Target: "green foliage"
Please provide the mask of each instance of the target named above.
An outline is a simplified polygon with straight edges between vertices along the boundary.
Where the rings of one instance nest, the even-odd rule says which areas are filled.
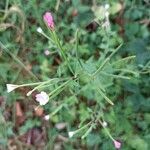
[[[148,8],[149,5],[147,1],[124,1],[122,5],[119,0],[107,1],[110,5],[109,12],[110,29],[102,26],[106,19],[104,6],[105,2],[99,0],[93,1],[82,1],[78,0],[64,1],[51,1],[47,0],[43,1],[35,1],[7,0],[0,3],[1,7],[0,16],[0,82],[2,86],[0,89],[1,96],[7,97],[5,105],[6,108],[12,108],[17,100],[22,101],[28,106],[32,106],[35,98],[25,96],[27,92],[32,91],[29,95],[35,94],[33,91],[46,91],[50,97],[50,102],[43,107],[45,111],[43,115],[49,114],[50,118],[47,122],[52,127],[47,127],[43,121],[43,116],[35,116],[30,107],[25,110],[27,118],[22,125],[16,127],[14,120],[15,110],[12,112],[12,116],[8,120],[1,114],[8,112],[3,107],[0,113],[0,144],[6,146],[9,138],[24,134],[34,127],[46,128],[47,135],[45,147],[49,148],[57,144],[56,140],[59,135],[66,137],[69,131],[75,131],[75,135],[62,144],[64,149],[68,150],[77,149],[93,149],[112,150],[114,146],[110,138],[122,141],[122,149],[129,150],[133,149],[138,150],[148,150],[150,147],[150,136],[149,132],[150,118],[149,112],[150,108],[150,101],[149,97],[150,81],[149,75],[150,69],[150,44],[149,39],[150,37],[148,25],[150,11]],[[42,16],[45,11],[52,11],[55,22],[55,33],[47,29],[43,22]],[[4,91],[7,83],[18,84],[37,83],[31,86],[24,85],[21,89],[12,94],[7,95]],[[58,130],[55,125],[61,122],[67,123],[65,130]],[[35,30],[39,27],[43,28],[44,36]],[[104,120],[108,123],[107,127],[103,127],[102,123]],[[45,50],[49,50],[49,55],[44,54]],[[12,129],[17,128],[17,132]],[[76,137],[83,137],[79,139]],[[2,128],[8,129],[7,131]]]
[[[28,119],[24,125],[18,130],[20,130],[19,133],[21,135],[27,132],[28,130],[33,128],[34,127],[38,127],[42,124],[41,123],[39,120],[35,119]]]

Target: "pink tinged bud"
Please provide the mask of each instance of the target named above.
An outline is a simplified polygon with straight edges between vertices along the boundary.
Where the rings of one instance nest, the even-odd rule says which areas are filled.
[[[49,99],[49,97],[46,92],[43,92],[43,90],[40,94],[36,94],[35,98],[36,96],[36,101],[39,102],[40,105],[44,105],[48,103]]]
[[[43,17],[44,22],[46,23],[49,28],[53,30],[54,28],[54,23],[52,15],[50,12],[46,12]]]
[[[114,143],[114,145],[116,149],[120,149],[121,147],[121,143],[115,140],[113,141]]]
[[[44,53],[46,56],[50,55],[50,51],[49,50],[45,50]]]

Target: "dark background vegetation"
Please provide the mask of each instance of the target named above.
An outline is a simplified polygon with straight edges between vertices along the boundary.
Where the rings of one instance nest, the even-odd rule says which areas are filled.
[[[94,5],[99,6],[109,2],[111,10],[110,17],[111,29],[117,36],[105,40],[110,47],[116,46],[119,41],[123,41],[123,45],[119,51],[119,56],[137,55],[134,63],[139,73],[138,77],[133,78],[129,81],[125,80],[117,81],[114,87],[112,87],[110,95],[116,93],[114,101],[115,107],[108,107],[105,112],[105,117],[110,129],[112,135],[122,142],[122,150],[150,150],[150,144],[150,72],[150,34],[149,30],[150,26],[150,4],[149,0],[108,0],[104,1],[100,0],[62,0],[58,1],[52,0],[0,0],[0,40],[8,50],[1,46],[0,49],[0,134],[0,149],[4,150],[7,149],[12,150],[13,148],[18,150],[25,149],[52,149],[57,150],[62,149],[69,150],[78,149],[110,150],[114,149],[112,142],[102,130],[96,131],[92,131],[83,141],[79,138],[68,139],[68,127],[64,124],[69,122],[69,126],[76,128],[81,120],[87,115],[86,107],[86,103],[83,99],[74,109],[70,110],[70,116],[65,109],[55,115],[52,121],[45,121],[43,117],[45,113],[51,111],[51,107],[41,108],[34,112],[36,105],[34,97],[25,97],[29,88],[23,88],[9,94],[6,91],[6,83],[12,83],[17,84],[33,82],[37,81],[37,79],[44,80],[49,77],[54,75],[57,67],[61,62],[59,56],[55,54],[47,56],[43,53],[47,49],[53,52],[53,48],[49,47],[48,41],[35,30],[40,27],[47,33],[47,29],[43,22],[42,16],[45,11],[52,11],[54,18],[56,27],[60,38],[63,42],[66,48],[70,48],[70,44],[74,38],[75,32],[78,27],[82,35],[80,53],[83,60],[87,60],[91,56],[100,57],[101,51],[107,47],[99,35],[97,25],[93,20],[95,16],[92,10]],[[63,125],[66,127],[60,129],[57,125]],[[75,116],[77,110],[79,117]],[[83,94],[83,98],[88,92]]]

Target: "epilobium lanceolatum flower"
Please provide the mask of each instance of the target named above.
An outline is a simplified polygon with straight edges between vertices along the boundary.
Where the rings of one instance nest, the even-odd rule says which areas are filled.
[[[50,12],[46,12],[43,16],[43,19],[47,26],[52,30],[54,29],[54,23],[52,15]]]
[[[120,149],[121,147],[121,143],[115,140],[113,141],[114,143],[114,145],[116,149]]]
[[[44,118],[47,122],[50,118],[50,116],[49,115],[45,115]]]
[[[41,27],[38,27],[37,30],[38,33],[42,33],[43,31]]]
[[[44,105],[48,103],[49,99],[49,97],[46,92],[42,91],[41,93],[37,94],[36,94],[35,98],[36,96],[36,101],[39,102],[40,105]]]
[[[71,131],[68,133],[69,137],[69,138],[74,137],[72,136],[76,133],[73,131]]]
[[[20,86],[18,85],[10,84],[6,84],[7,90],[8,93],[14,90]]]

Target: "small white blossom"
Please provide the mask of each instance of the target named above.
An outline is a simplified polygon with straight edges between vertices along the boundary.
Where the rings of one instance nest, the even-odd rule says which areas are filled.
[[[48,115],[44,116],[44,118],[45,120],[49,120],[51,118],[49,117],[51,116]]]
[[[109,12],[107,10],[105,13],[106,18],[107,17],[109,16]]]
[[[37,30],[37,32],[42,33],[43,31],[41,27],[38,27]]]
[[[74,131],[70,131],[68,134],[70,138],[73,137],[73,136],[75,132]]]
[[[50,51],[49,50],[45,50],[44,53],[46,56],[50,55]]]
[[[109,12],[107,10],[105,13],[105,20],[103,24],[102,23],[102,27],[104,27],[106,29],[110,29],[110,25],[109,16]]]
[[[107,127],[108,123],[107,125],[107,122],[103,121],[105,122],[102,123],[103,127]]]
[[[39,94],[36,94],[36,101],[40,103],[40,105],[44,105],[48,103],[49,99],[49,97],[47,93],[43,91]]]
[[[7,90],[8,93],[14,90],[20,86],[18,85],[10,84],[6,84]]]
[[[63,129],[68,125],[64,122],[60,123],[58,123],[54,126],[59,130],[62,130]]]
[[[109,9],[110,5],[109,4],[105,4],[105,6],[104,6],[106,10]]]

